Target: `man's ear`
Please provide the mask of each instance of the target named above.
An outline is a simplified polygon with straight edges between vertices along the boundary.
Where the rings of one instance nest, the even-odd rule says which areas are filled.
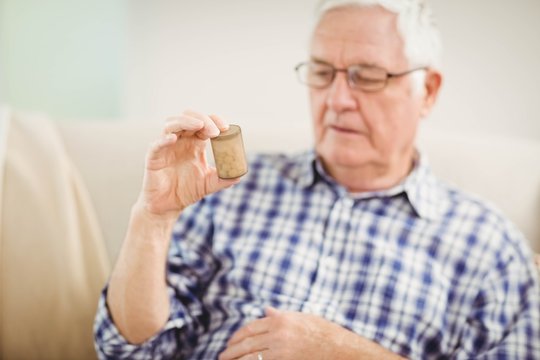
[[[422,108],[420,114],[422,118],[425,118],[430,112],[437,99],[439,91],[441,87],[442,81],[442,75],[439,71],[429,68],[431,69],[426,70],[426,74],[424,84],[424,91]]]

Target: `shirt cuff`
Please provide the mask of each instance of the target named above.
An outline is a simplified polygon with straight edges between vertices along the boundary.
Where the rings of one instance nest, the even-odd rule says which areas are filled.
[[[106,301],[108,286],[103,289],[99,302],[94,326],[95,346],[100,358],[111,356],[122,358],[130,358],[130,354],[141,353],[155,353],[156,347],[164,347],[166,348],[177,347],[177,343],[161,344],[159,340],[166,333],[173,329],[179,329],[186,326],[188,322],[185,309],[175,296],[174,291],[168,287],[168,293],[171,307],[170,312],[169,319],[163,328],[157,333],[142,343],[138,344],[133,344],[128,341],[122,335],[114,323]],[[163,342],[169,342],[170,335],[163,338]]]

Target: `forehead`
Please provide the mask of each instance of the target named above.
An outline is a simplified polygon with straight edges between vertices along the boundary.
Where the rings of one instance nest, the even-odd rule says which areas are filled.
[[[345,66],[355,63],[375,65],[390,68],[406,65],[403,41],[397,27],[397,15],[377,6],[369,7],[361,7],[349,6],[328,11],[321,19],[314,30],[311,45],[311,57],[330,62],[336,66]]]

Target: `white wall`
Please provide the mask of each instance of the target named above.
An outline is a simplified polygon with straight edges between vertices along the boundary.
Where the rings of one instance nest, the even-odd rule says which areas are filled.
[[[267,126],[310,130],[306,91],[296,80],[293,68],[296,63],[305,59],[315,0],[281,0],[265,1],[233,0],[227,1],[131,0],[129,4],[128,74],[124,94],[124,112],[128,117],[160,122],[167,116],[189,108],[225,116],[229,121],[241,124],[246,131],[264,131]],[[444,67],[446,77],[439,104],[429,121],[430,125],[445,129],[499,134],[508,133],[516,136],[540,139],[540,21],[540,0],[504,0],[433,0],[432,4],[437,16],[445,46]]]
[[[129,117],[151,119],[159,122],[168,115],[176,114],[186,108],[192,108],[209,113],[216,113],[242,125],[244,130],[270,123],[281,127],[295,122],[307,125],[307,106],[305,88],[298,84],[293,69],[295,64],[305,58],[309,29],[306,24],[310,21],[313,7],[312,1],[258,1],[236,0],[220,2],[208,0],[190,1],[160,0],[151,2],[137,0],[131,2],[129,57],[131,64],[128,69],[128,90],[126,94],[126,110]]]
[[[62,118],[115,117],[121,116],[121,102],[124,86],[123,72],[126,37],[126,0],[56,0],[52,1],[32,0],[0,0],[0,101],[6,102],[14,108],[44,112],[56,119]]]
[[[519,136],[540,139],[540,47],[540,0],[472,0],[434,0],[433,3],[440,26],[445,48],[444,57],[446,80],[441,99],[433,115],[433,122],[444,128],[456,128],[489,133],[509,133]]]

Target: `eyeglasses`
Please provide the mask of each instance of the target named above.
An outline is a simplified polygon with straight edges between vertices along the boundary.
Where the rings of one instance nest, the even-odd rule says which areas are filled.
[[[322,89],[328,87],[334,80],[338,72],[342,72],[346,73],[349,86],[353,89],[359,89],[365,91],[372,92],[381,90],[385,88],[390,78],[394,78],[404,76],[416,71],[428,69],[425,67],[418,67],[404,72],[396,73],[390,73],[381,68],[369,66],[357,65],[352,65],[344,69],[338,69],[329,64],[315,61],[309,61],[298,64],[295,68],[298,78],[300,82],[313,88]]]

